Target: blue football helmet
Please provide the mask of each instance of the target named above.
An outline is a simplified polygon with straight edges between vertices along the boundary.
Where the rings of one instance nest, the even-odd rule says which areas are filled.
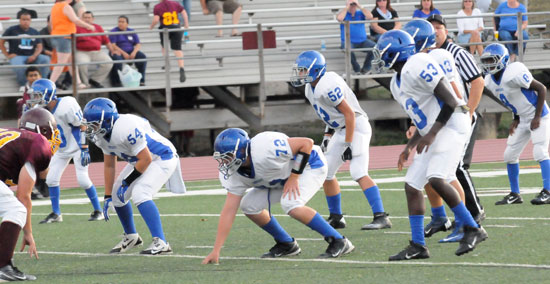
[[[26,103],[28,109],[32,108],[36,106],[44,107],[52,101],[57,99],[56,94],[56,87],[55,83],[48,79],[39,79],[34,81],[28,93],[30,96]]]
[[[480,58],[482,67],[484,72],[490,74],[495,74],[500,71],[505,69],[509,62],[510,57],[508,51],[505,46],[499,43],[494,43],[487,46],[484,50]]]
[[[420,52],[425,49],[431,47],[435,46],[436,38],[435,31],[431,23],[424,19],[416,19],[407,23],[402,29],[412,36],[415,42],[416,52]]]
[[[305,51],[299,54],[292,69],[293,71],[290,79],[291,83],[294,87],[298,87],[314,81],[321,77],[325,74],[326,70],[326,64],[325,57],[319,52],[312,50],[308,50],[310,51]]]
[[[87,103],[84,109],[83,114],[84,118],[82,123],[87,126],[86,132],[86,136],[91,139],[94,139],[96,135],[104,135],[111,132],[114,124],[119,116],[116,105],[112,100],[105,98],[95,98]]]
[[[217,137],[214,143],[214,152],[213,156],[218,162],[218,169],[223,174],[225,179],[229,178],[233,174],[238,170],[241,165],[245,162],[248,156],[248,149],[250,144],[250,140],[247,132],[239,128],[228,128],[220,133]]]
[[[373,51],[374,58],[372,62],[373,70],[378,73],[385,73],[397,62],[403,62],[416,53],[415,50],[415,46],[413,38],[406,32],[399,30],[391,30],[383,34],[379,39]]]

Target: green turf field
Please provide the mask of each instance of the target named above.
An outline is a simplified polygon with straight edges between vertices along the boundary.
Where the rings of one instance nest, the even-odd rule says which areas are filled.
[[[318,234],[287,216],[283,216],[279,206],[273,206],[272,212],[292,236],[298,239],[303,252],[299,256],[274,260],[259,259],[260,255],[267,251],[274,243],[271,237],[243,216],[237,217],[222,253],[220,265],[200,265],[202,258],[209,253],[214,242],[219,214],[225,199],[225,195],[192,195],[155,199],[161,213],[166,236],[174,251],[171,256],[140,256],[138,248],[125,255],[108,255],[109,250],[121,240],[122,230],[115,213],[111,214],[111,221],[87,222],[92,205],[61,205],[64,222],[44,225],[37,224],[50,212],[50,206],[34,206],[33,211],[33,229],[40,256],[40,260],[30,260],[27,254],[15,254],[16,265],[25,272],[36,275],[39,283],[391,283],[498,283],[541,283],[550,281],[550,260],[547,242],[550,235],[550,206],[533,206],[529,202],[540,189],[541,181],[536,162],[521,162],[523,172],[520,178],[524,199],[524,204],[497,207],[493,203],[507,193],[508,187],[505,164],[499,163],[473,165],[471,170],[488,217],[483,223],[490,237],[474,251],[461,257],[453,255],[458,244],[438,244],[438,240],[446,236],[447,232],[439,233],[426,240],[432,257],[423,261],[387,262],[388,256],[397,253],[407,245],[410,237],[403,182],[391,180],[405,175],[394,170],[380,170],[371,172],[381,188],[386,211],[391,214],[393,229],[379,231],[361,231],[360,227],[372,219],[369,205],[357,186],[343,185],[343,207],[349,227],[340,231],[354,243],[356,250],[348,256],[332,260],[321,260],[316,258],[328,246]],[[221,189],[217,181],[187,182],[190,193],[210,189]],[[308,204],[324,215],[328,212],[324,194],[320,191]],[[145,225],[134,206],[136,225],[147,247],[152,240]],[[87,198],[83,190],[62,190],[62,200]],[[345,173],[338,176],[343,184],[351,184],[349,175]],[[431,213],[427,204],[427,223]]]

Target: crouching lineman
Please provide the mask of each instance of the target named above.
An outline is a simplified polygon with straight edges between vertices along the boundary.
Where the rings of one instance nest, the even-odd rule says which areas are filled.
[[[184,193],[186,189],[181,174],[180,162],[173,145],[165,138],[152,129],[148,121],[140,117],[129,114],[119,114],[114,102],[105,98],[96,98],[87,103],[84,109],[84,123],[87,127],[86,134],[104,152],[104,166],[105,192],[103,213],[105,220],[109,220],[108,210],[113,204],[124,230],[123,239],[109,252],[115,254],[124,252],[143,243],[142,239],[137,232],[134,224],[132,207],[129,201],[133,200],[149,229],[153,239],[151,245],[140,253],[151,255],[172,253],[172,249],[166,239],[164,234],[158,209],[152,198],[161,188],[165,183],[169,190],[175,193]],[[115,168],[117,156],[129,162],[115,181]]]
[[[58,148],[61,142],[57,128],[57,124],[53,115],[46,110],[39,108],[25,112],[20,121],[20,129],[9,128],[0,130],[0,216],[2,220],[0,227],[0,282],[13,281],[36,280],[35,276],[24,274],[13,265],[12,259],[17,241],[21,230],[23,231],[22,251],[28,244],[30,256],[38,258],[37,248],[32,234],[31,217],[32,208],[31,197],[32,189],[37,178],[46,176],[52,155]],[[16,197],[8,185],[17,185]]]
[[[39,224],[62,222],[62,217],[60,207],[60,180],[62,175],[71,159],[73,160],[76,174],[79,185],[84,189],[93,207],[93,211],[90,216],[89,221],[103,220],[103,216],[95,187],[89,177],[88,172],[88,166],[91,161],[88,146],[83,132],[86,128],[82,124],[82,112],[80,107],[75,98],[71,96],[61,97],[56,97],[56,87],[55,83],[47,79],[38,79],[31,85],[30,98],[27,103],[31,108],[37,106],[43,107],[50,111],[55,117],[60,133],[60,138],[62,142],[59,149],[52,158],[46,180],[48,186],[50,199],[52,207],[52,212]]]
[[[453,211],[458,222],[464,225],[464,235],[455,254],[460,255],[473,250],[477,244],[485,240],[488,236],[485,230],[475,222],[471,214],[466,208],[457,191],[445,180],[453,174],[458,164],[467,134],[470,130],[470,122],[467,106],[454,95],[448,81],[438,63],[427,53],[415,53],[415,44],[413,39],[408,33],[398,30],[392,30],[381,36],[375,48],[374,68],[391,69],[396,71],[391,80],[391,91],[394,98],[411,118],[417,128],[415,133],[399,157],[398,169],[401,170],[412,149],[416,146],[418,155],[408,170],[405,179],[405,185],[412,239],[409,246],[397,254],[390,256],[389,260],[404,260],[428,258],[430,255],[424,239],[424,217],[425,209],[422,189],[428,182]]]
[[[504,160],[507,164],[508,176],[512,192],[494,204],[499,205],[516,204],[524,202],[520,194],[519,179],[519,156],[530,139],[533,144],[533,157],[540,165],[543,184],[543,190],[530,202],[535,205],[550,204],[550,162],[548,148],[550,140],[550,133],[549,112],[545,97],[547,91],[545,86],[534,78],[525,65],[520,62],[509,63],[509,53],[503,44],[494,43],[486,47],[481,57],[481,62],[484,70],[487,74],[485,80],[486,87],[513,111],[514,119],[510,127],[507,145],[504,154]]]
[[[214,157],[219,163],[219,179],[223,187],[228,191],[225,203],[221,213],[214,248],[202,263],[218,263],[221,249],[229,233],[239,206],[247,217],[273,237],[277,243],[268,252],[262,255],[263,258],[271,258],[296,255],[302,252],[298,244],[279,224],[270,211],[271,203],[280,202],[283,209],[287,214],[324,236],[329,245],[325,252],[319,256],[325,258],[334,258],[350,253],[354,248],[353,244],[332,227],[313,209],[305,205],[315,194],[321,186],[327,175],[327,165],[326,160],[319,147],[314,145],[310,138],[290,138],[283,133],[273,132],[263,132],[250,139],[244,129],[230,128],[221,132],[217,137],[214,144]]]

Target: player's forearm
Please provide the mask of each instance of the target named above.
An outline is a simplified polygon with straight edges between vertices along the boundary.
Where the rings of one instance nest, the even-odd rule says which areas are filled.
[[[479,105],[482,95],[484,87],[484,79],[480,76],[471,82],[471,87],[467,105],[470,109],[470,113],[472,113],[473,114]]]
[[[346,143],[350,143],[354,140],[353,139],[355,127],[355,113],[350,114],[352,115],[346,115],[345,118],[346,131],[345,140]]]
[[[535,117],[541,117],[544,104],[545,104],[545,98],[547,90],[545,86],[537,80],[533,79],[533,81],[531,85],[531,88],[537,92],[537,103],[535,113]]]
[[[241,198],[236,196],[232,196],[228,194],[226,201],[220,215],[217,232],[216,239],[213,250],[219,253],[223,245],[229,234],[236,215],[237,213],[238,207]],[[234,199],[238,197],[238,204]]]
[[[105,195],[111,195],[114,183],[115,177],[116,157],[108,155],[104,155],[105,162],[104,163],[104,169],[105,191]]]
[[[411,149],[415,147],[418,143],[421,137],[422,137],[419,132],[418,129],[415,128],[415,131],[413,135],[409,140],[406,146],[407,148]]]

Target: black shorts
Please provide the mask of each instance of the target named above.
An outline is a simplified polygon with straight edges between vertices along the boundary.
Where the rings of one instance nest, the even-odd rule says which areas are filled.
[[[183,31],[180,31],[176,32],[169,32],[170,48],[173,50],[181,50],[182,48],[182,43]],[[165,47],[164,46],[164,37],[162,31],[160,34],[159,32],[161,46]],[[178,29],[181,27],[179,26],[167,26],[159,28],[161,29],[165,28],[172,29]]]

